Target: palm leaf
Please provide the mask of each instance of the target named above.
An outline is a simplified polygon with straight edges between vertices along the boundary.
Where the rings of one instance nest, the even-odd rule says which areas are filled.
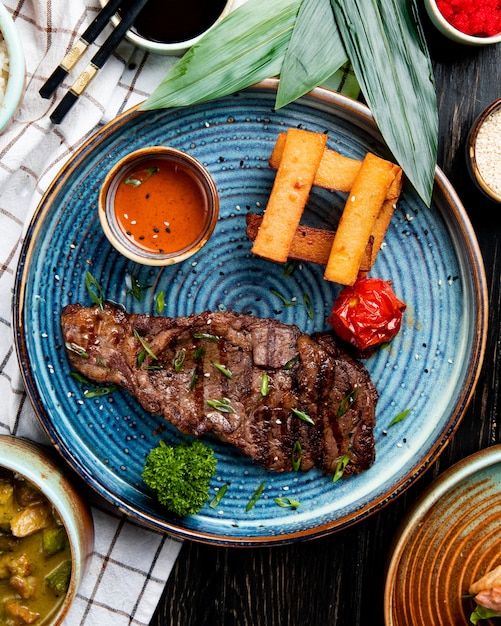
[[[246,3],[231,13],[211,30],[180,59],[142,106],[141,110],[165,107],[184,106],[231,94],[267,78],[279,75],[302,0],[255,0]]]
[[[282,66],[276,101],[277,108],[283,107],[329,79],[347,60],[347,55],[341,39],[329,0],[303,0]]]
[[[438,131],[438,116],[433,73],[425,41],[421,29],[414,0],[331,0],[338,27],[364,97],[387,144],[413,186],[426,204],[430,205],[435,172]]]

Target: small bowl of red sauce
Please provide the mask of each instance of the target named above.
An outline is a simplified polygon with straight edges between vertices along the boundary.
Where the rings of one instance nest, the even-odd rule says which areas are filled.
[[[425,0],[424,4],[429,17],[434,26],[444,35],[455,42],[472,46],[483,46],[501,42],[501,8],[498,0]]]
[[[202,36],[216,24],[229,14],[233,7],[234,0],[167,0],[149,0],[144,8],[139,14],[132,27],[127,33],[126,38],[135,45],[150,52],[162,55],[181,55],[200,40]],[[120,21],[122,12],[127,10],[134,0],[125,0],[117,13],[112,19],[112,23],[116,26]],[[100,0],[101,7],[106,5],[109,0]]]
[[[101,225],[108,240],[121,254],[138,263],[153,266],[167,266],[184,261],[199,251],[211,237],[217,222],[219,211],[219,198],[215,182],[206,167],[190,154],[174,148],[163,146],[152,146],[134,151],[116,163],[107,174],[100,191],[98,208]]]

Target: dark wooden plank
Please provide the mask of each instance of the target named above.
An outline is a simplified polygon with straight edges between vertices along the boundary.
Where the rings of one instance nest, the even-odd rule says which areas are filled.
[[[500,363],[501,357],[500,318],[501,230],[498,223],[500,207],[482,197],[472,184],[466,169],[465,149],[468,132],[476,116],[491,102],[500,96],[498,69],[501,65],[501,46],[472,48],[456,45],[439,36],[423,15],[423,22],[434,64],[440,120],[439,165],[454,185],[473,223],[484,259],[490,296],[489,331],[486,358],[473,400],[455,435],[433,466],[401,496],[381,511],[358,525],[322,539],[281,547],[254,549],[221,548],[185,542],[150,626],[246,626],[271,625],[290,626],[319,625],[384,626],[383,599],[385,564],[397,526],[425,487],[449,466],[477,450],[500,441]]]

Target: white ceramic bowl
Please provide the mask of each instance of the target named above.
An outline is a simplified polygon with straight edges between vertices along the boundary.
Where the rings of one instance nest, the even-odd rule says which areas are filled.
[[[501,179],[496,173],[499,169],[501,146],[501,98],[489,105],[477,118],[471,128],[466,146],[467,152],[466,156],[469,173],[479,189],[490,199],[501,204]],[[497,121],[493,125],[493,115]]]
[[[9,58],[9,74],[5,93],[3,99],[0,103],[0,133],[7,126],[14,116],[21,102],[24,90],[25,78],[25,62],[24,53],[20,36],[10,14],[0,1],[0,31],[6,44]]]
[[[184,54],[189,48],[197,43],[203,36],[207,32],[231,12],[235,0],[227,0],[217,20],[208,28],[202,32],[186,40],[173,43],[164,43],[146,38],[140,35],[132,29],[127,32],[126,37],[129,41],[138,47],[159,55],[170,55],[175,56]],[[116,27],[120,20],[120,16],[116,15],[111,20]],[[100,0],[101,6],[105,6],[109,0]],[[209,3],[213,0],[204,0]]]
[[[72,570],[69,587],[64,600],[57,613],[52,619],[39,622],[40,626],[58,626],[62,624],[71,606],[84,575],[94,544],[94,527],[90,510],[77,489],[63,471],[55,455],[41,446],[21,438],[7,435],[0,435],[0,466],[22,476],[46,496],[58,513],[64,525],[70,544],[72,556]]]
[[[455,42],[471,46],[484,46],[501,42],[501,32],[493,36],[485,37],[468,35],[462,32],[449,23],[437,7],[436,0],[424,0],[424,4],[429,17],[434,26],[444,35]]]

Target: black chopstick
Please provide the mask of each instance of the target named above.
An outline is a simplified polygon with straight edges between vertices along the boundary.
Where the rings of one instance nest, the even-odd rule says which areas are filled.
[[[49,98],[72,69],[88,48],[95,40],[103,30],[119,7],[124,0],[110,0],[91,23],[87,28],[73,47],[65,56],[59,65],[38,92],[44,98]]]
[[[97,73],[104,65],[121,41],[127,31],[132,25],[140,12],[149,0],[136,0],[128,13],[122,16],[121,20],[76,80],[51,115],[50,120],[56,124],[60,123],[79,97],[85,90]]]

